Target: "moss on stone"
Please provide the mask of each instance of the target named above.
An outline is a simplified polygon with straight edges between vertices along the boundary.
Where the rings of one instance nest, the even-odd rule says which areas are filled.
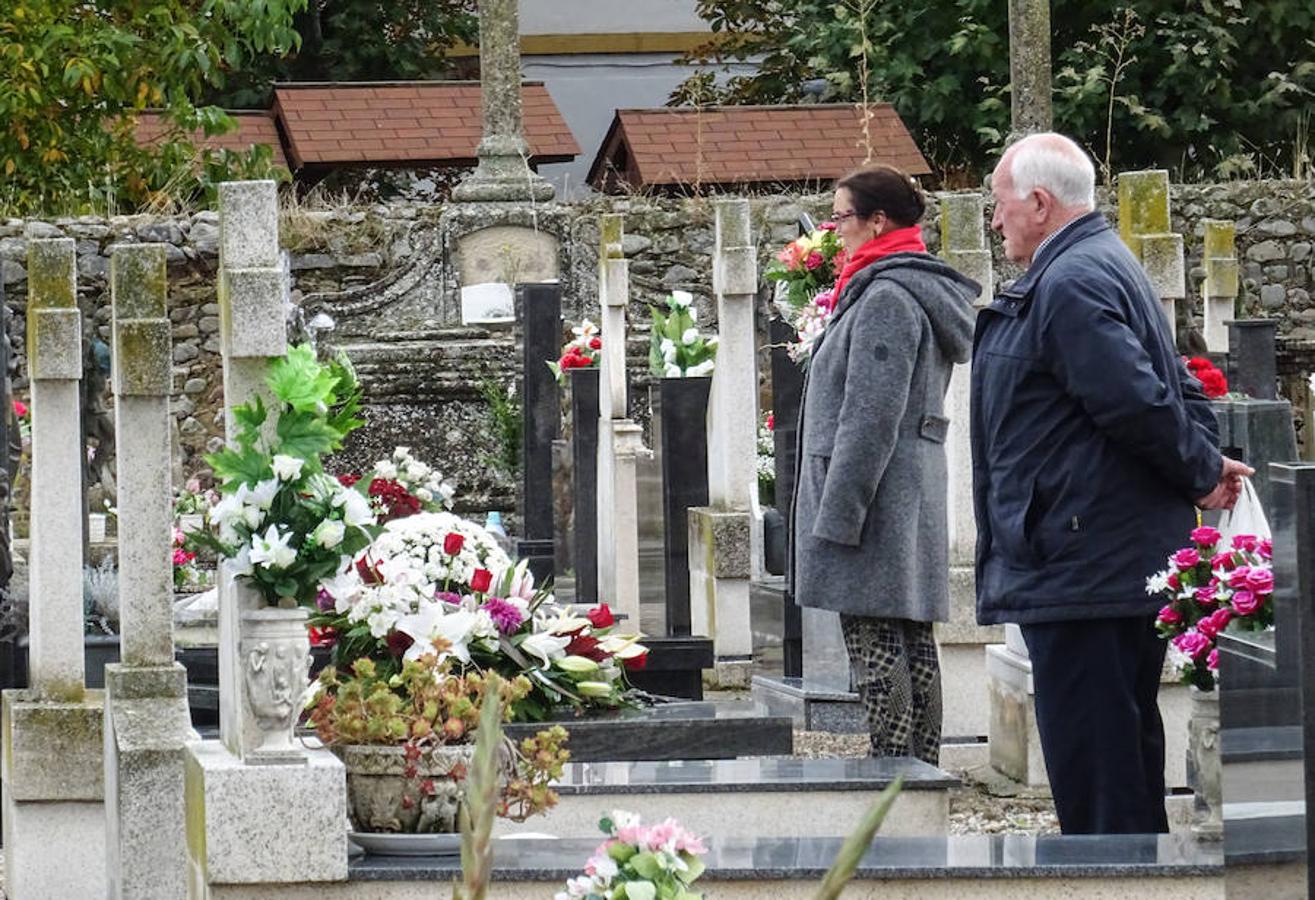
[[[1170,229],[1168,173],[1165,169],[1122,173],[1118,178],[1118,215],[1120,236],[1135,254],[1140,255],[1140,245],[1133,238],[1144,235],[1169,233]]]
[[[1204,231],[1204,239],[1203,256],[1206,260],[1215,259],[1232,258],[1236,257],[1235,241],[1236,227],[1234,222],[1229,220],[1204,219],[1202,223]]]
[[[166,315],[167,277],[166,251],[163,245],[155,244],[121,246],[113,251],[110,265],[113,303],[115,316],[122,319],[164,319]]]

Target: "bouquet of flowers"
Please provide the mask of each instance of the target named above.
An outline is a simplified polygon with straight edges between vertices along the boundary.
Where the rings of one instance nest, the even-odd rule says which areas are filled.
[[[1168,560],[1168,568],[1147,579],[1146,593],[1165,596],[1168,601],[1158,614],[1156,625],[1159,634],[1169,641],[1169,659],[1183,682],[1204,690],[1213,690],[1218,666],[1217,635],[1231,624],[1242,630],[1265,630],[1274,622],[1272,554],[1271,542],[1248,535],[1236,535],[1225,548],[1219,530],[1204,525],[1191,532],[1192,546],[1177,550]]]
[[[1192,374],[1203,385],[1203,391],[1208,398],[1214,399],[1226,396],[1230,392],[1225,375],[1210,360],[1203,357],[1193,357],[1186,359],[1186,366]]]
[[[586,368],[598,365],[602,342],[598,326],[586,317],[581,325],[571,328],[574,338],[562,347],[562,354],[558,361],[547,363],[559,384],[565,383],[566,371],[577,368]]]
[[[706,868],[699,857],[707,853],[703,840],[687,831],[672,818],[651,826],[642,826],[638,815],[616,810],[611,816],[600,821],[600,828],[608,837],[587,861],[582,875],[568,880],[565,890],[556,894],[555,900],[575,900],[579,898],[626,898],[630,900],[701,900],[702,894],[691,891],[690,886]]]
[[[764,505],[774,504],[775,484],[774,427],[774,414],[769,410],[765,415],[763,422],[759,427],[757,437],[757,452],[756,461],[759,498]]]
[[[605,605],[581,613],[557,603],[549,591],[536,586],[525,562],[513,564],[486,529],[449,513],[425,513],[389,522],[369,549],[338,576],[324,584],[312,625],[336,639],[332,662],[342,670],[367,657],[388,674],[396,673],[408,662],[435,653],[441,663],[452,657],[460,667],[496,671],[509,679],[525,675],[532,690],[513,701],[513,715],[520,720],[541,720],[557,705],[613,708],[627,704],[625,669],[643,667],[647,651],[636,635],[613,634],[614,619]]]
[[[374,537],[375,515],[364,493],[345,486],[322,470],[321,455],[341,447],[344,436],[363,423],[356,416],[360,391],[346,360],[322,365],[311,349],[304,345],[291,348],[285,357],[272,362],[266,382],[278,405],[276,426],[266,434],[267,411],[260,397],[233,409],[236,430],[235,445],[206,457],[219,481],[222,498],[210,511],[210,531],[195,531],[189,535],[189,549],[205,545],[236,564],[238,576],[251,580],[271,606],[314,605],[322,583],[338,574]]]
[[[186,545],[187,535],[183,530],[175,526],[173,530],[173,578],[175,590],[181,590],[191,586],[199,585],[201,581],[200,572],[195,562],[197,556],[196,552],[188,549]]]
[[[199,478],[193,477],[188,480],[183,488],[177,491],[174,500],[174,512],[175,518],[184,515],[203,515],[221,499],[218,492],[212,489],[203,489]]]
[[[786,286],[786,300],[792,308],[801,309],[816,295],[834,284],[844,264],[844,247],[836,233],[834,223],[824,221],[818,228],[786,245],[776,256],[764,273],[766,280],[783,282]]]
[[[415,458],[408,447],[398,446],[390,458],[377,461],[371,470],[366,492],[377,519],[381,523],[423,512],[437,512],[452,509],[455,489],[435,468]],[[358,474],[340,475],[338,481],[348,487],[354,487],[364,479]]]
[[[697,310],[693,305],[693,295],[684,291],[674,291],[665,298],[666,314],[656,306],[651,308],[653,323],[651,333],[650,368],[654,375],[661,377],[695,377],[707,375],[713,371],[718,338],[714,336],[705,339],[699,333],[697,326]]]

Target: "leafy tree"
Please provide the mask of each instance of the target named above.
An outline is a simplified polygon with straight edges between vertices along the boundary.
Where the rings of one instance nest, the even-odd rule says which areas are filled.
[[[1315,86],[1315,6],[1307,0],[1276,0],[1244,4],[1242,0],[1131,0],[1115,5],[1096,0],[1053,0],[1051,16],[1055,125],[1086,143],[1096,158],[1116,169],[1150,165],[1169,167],[1185,178],[1240,174],[1278,174],[1298,167]],[[858,101],[862,96],[859,61],[867,62],[869,97],[894,104],[935,169],[948,180],[976,177],[1000,149],[1009,131],[1008,5],[998,0],[911,0],[862,4],[853,0],[698,0],[698,10],[716,35],[684,61],[703,65],[750,59],[758,61],[757,73],[732,78],[717,88],[705,74],[686,81],[672,102],[774,103],[803,100],[807,84],[825,79],[827,100]],[[865,6],[872,9],[860,27],[854,11]]]
[[[216,94],[216,101],[231,107],[267,107],[271,84],[280,81],[373,81],[431,79],[448,73],[452,65],[444,52],[459,42],[476,44],[478,28],[475,0],[402,0],[386,4],[371,0],[313,0],[293,21],[301,40],[298,52],[285,56],[274,52],[253,60],[234,75],[225,91]]]
[[[221,84],[227,70],[244,65],[254,54],[282,53],[297,42],[290,23],[303,0],[19,0],[0,21],[0,166],[0,206],[12,214],[107,211],[136,207],[200,188],[200,168],[212,179],[217,168],[236,163],[249,171],[260,164],[263,155],[198,154],[189,136],[198,129],[213,135],[235,124],[218,108],[196,105],[204,89]],[[177,130],[155,146],[143,147],[135,139],[136,118],[146,108],[157,108]]]

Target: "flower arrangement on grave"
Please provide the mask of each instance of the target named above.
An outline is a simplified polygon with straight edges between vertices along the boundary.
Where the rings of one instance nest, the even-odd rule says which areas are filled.
[[[200,571],[196,564],[197,552],[187,549],[187,534],[176,525],[173,529],[172,554],[172,566],[174,589],[180,591],[198,587],[204,582]]]
[[[676,820],[669,818],[659,824],[644,826],[637,815],[619,810],[600,820],[599,826],[607,838],[587,861],[582,874],[567,881],[565,890],[556,894],[555,900],[591,900],[595,898],[625,898],[629,900],[701,900],[703,894],[692,891],[691,886],[706,869],[700,857],[708,852],[703,840],[685,829]]]
[[[213,489],[203,489],[199,478],[194,477],[187,480],[183,488],[176,490],[173,507],[175,518],[185,515],[205,515],[212,506],[219,502],[220,496],[218,492]]]
[[[807,366],[813,348],[829,322],[835,307],[834,284],[845,260],[845,251],[832,223],[824,222],[818,228],[786,245],[767,268],[764,278],[784,284],[784,296],[776,304],[778,314],[794,329],[798,338],[787,347],[790,358],[803,367]]]
[[[595,367],[599,365],[602,342],[600,331],[597,325],[587,318],[578,326],[572,327],[571,331],[574,336],[572,340],[563,345],[560,358],[555,362],[547,363],[559,385],[565,382],[567,372],[572,369]]]
[[[439,512],[452,509],[455,490],[452,484],[444,480],[440,472],[414,456],[408,447],[398,445],[388,459],[376,461],[366,483],[366,492],[379,524],[423,512]],[[347,487],[354,487],[366,479],[360,474],[339,475],[338,480]]]
[[[276,407],[277,421],[267,429],[268,410],[260,396],[231,410],[236,429],[233,445],[206,457],[215,474],[222,498],[210,511],[210,531],[192,532],[188,549],[207,546],[235,565],[237,576],[250,582],[272,607],[314,606],[323,581],[341,574],[378,531],[370,502],[361,490],[345,486],[323,471],[321,456],[340,447],[346,435],[364,423],[356,417],[361,393],[346,359],[320,363],[309,345],[291,347],[284,357],[271,362],[266,382]]]
[[[1197,380],[1201,382],[1205,394],[1208,398],[1215,399],[1224,397],[1230,392],[1225,375],[1209,359],[1202,357],[1192,357],[1185,360],[1188,369]]]
[[[657,306],[651,306],[652,320],[650,358],[650,368],[653,374],[662,377],[697,377],[711,374],[715,365],[715,357],[718,340],[716,336],[705,338],[700,335],[697,325],[697,310],[693,305],[693,295],[684,291],[672,291],[664,300],[665,311]]]
[[[1152,596],[1163,595],[1168,601],[1158,614],[1155,628],[1169,642],[1168,655],[1182,682],[1207,692],[1214,689],[1218,667],[1217,636],[1227,627],[1256,631],[1270,628],[1274,623],[1272,553],[1271,542],[1248,535],[1236,535],[1226,547],[1218,529],[1202,525],[1191,532],[1192,545],[1175,552],[1168,560],[1168,567],[1147,579],[1146,592]]]
[[[563,704],[580,710],[621,707],[631,703],[625,670],[643,668],[647,653],[639,634],[616,634],[614,618],[605,604],[582,611],[558,603],[546,587],[536,585],[525,561],[513,563],[488,531],[474,523],[446,512],[420,514],[391,521],[350,569],[324,583],[311,624],[335,640],[332,661],[339,670],[351,669],[357,659],[370,658],[388,676],[399,673],[406,663],[432,652],[438,641],[440,662],[453,658],[461,670],[496,671],[511,680],[524,675],[531,689],[511,702],[511,717],[524,721],[542,720]]]
[[[457,810],[463,801],[467,776],[481,730],[506,720],[514,704],[533,689],[525,675],[508,680],[495,674],[462,669],[438,638],[424,655],[409,660],[393,675],[367,657],[358,658],[347,672],[329,666],[321,673],[308,717],[321,741],[344,758],[348,770],[350,816],[357,831],[413,833],[457,832]],[[494,790],[495,814],[518,822],[552,807],[559,799],[550,785],[561,776],[570,753],[564,748],[568,732],[555,725],[517,744],[500,740]],[[498,708],[490,714],[488,703]]]
[[[767,411],[758,429],[756,465],[759,500],[765,506],[773,505],[775,501],[775,485],[774,428],[774,416],[771,411]]]
[[[12,409],[19,425],[20,435],[24,442],[30,441],[31,437],[31,419],[29,406],[17,399],[12,399]]]

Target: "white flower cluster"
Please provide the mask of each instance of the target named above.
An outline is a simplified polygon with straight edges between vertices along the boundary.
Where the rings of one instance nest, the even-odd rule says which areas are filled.
[[[759,481],[775,482],[774,440],[772,431],[764,424],[760,424],[758,431],[757,440],[756,470]]]
[[[452,509],[455,490],[452,484],[444,480],[440,472],[413,456],[408,447],[398,446],[390,458],[376,462],[373,469],[373,476],[388,480],[395,480],[424,504],[438,506],[448,510]]]

